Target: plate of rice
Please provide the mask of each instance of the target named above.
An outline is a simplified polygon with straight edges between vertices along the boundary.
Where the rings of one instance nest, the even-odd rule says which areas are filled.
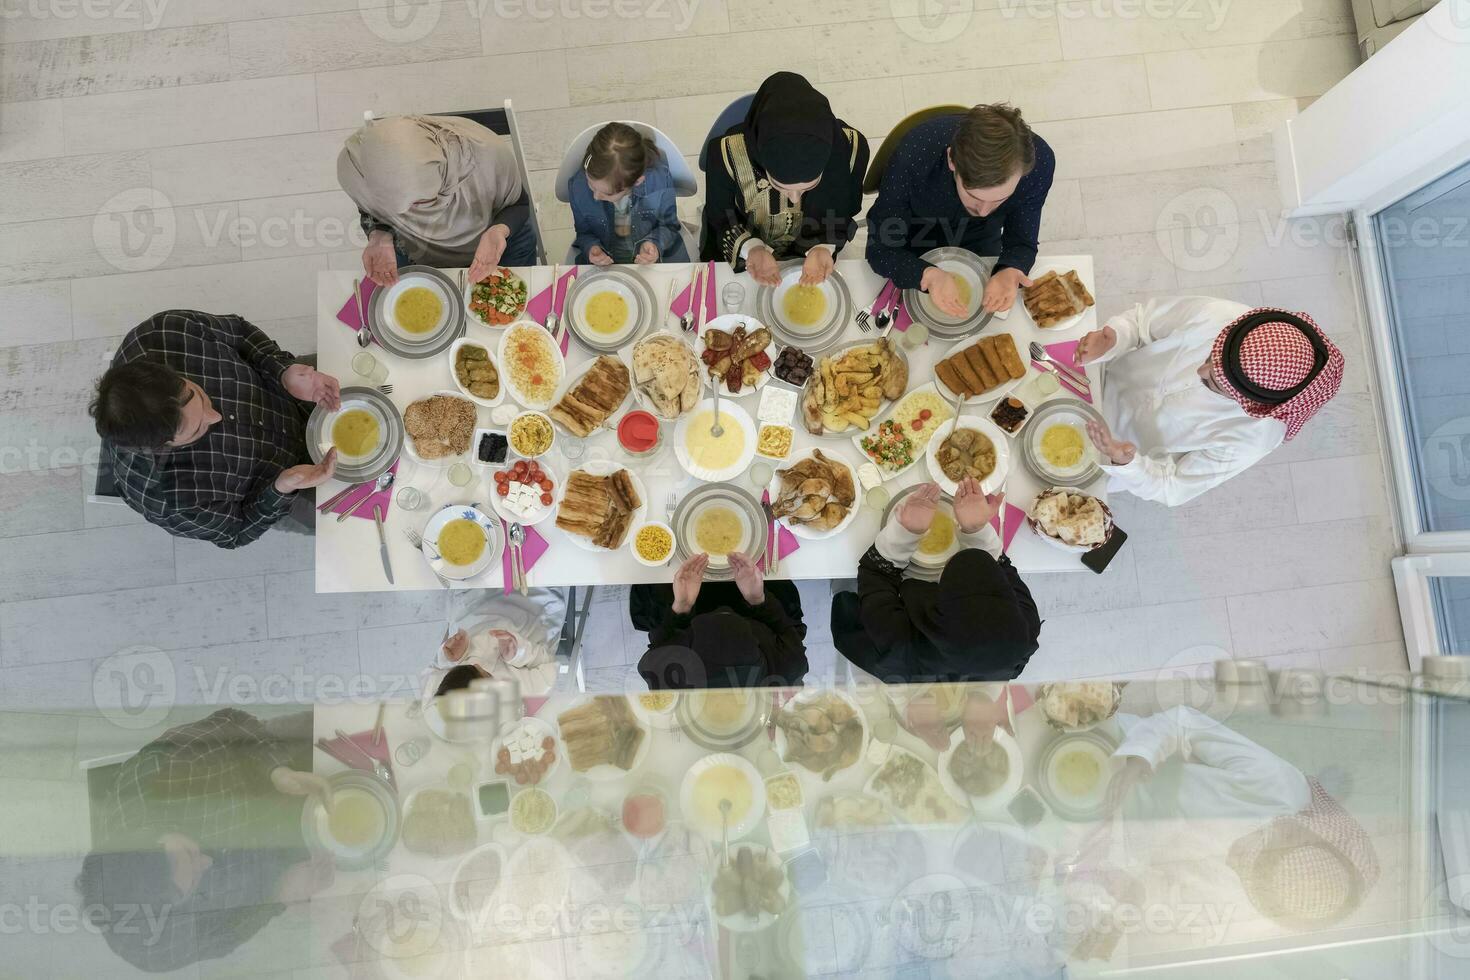
[[[514,399],[527,408],[544,410],[550,407],[565,372],[565,361],[556,342],[545,328],[530,321],[522,321],[509,326],[501,337],[498,354],[503,380]]]

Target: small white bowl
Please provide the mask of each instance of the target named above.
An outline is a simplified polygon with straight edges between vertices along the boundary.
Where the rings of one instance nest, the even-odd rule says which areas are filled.
[[[468,338],[460,338],[451,345],[449,352],[448,366],[452,381],[463,396],[482,407],[493,408],[501,404],[506,396],[506,385],[496,353],[491,344]],[[487,353],[490,362],[500,378],[497,395],[493,398],[482,398],[471,393],[459,380],[456,370],[456,363],[460,349],[473,346],[483,350]]]
[[[541,411],[529,410],[518,413],[507,427],[507,437],[510,442],[510,451],[518,457],[529,460],[538,459],[548,454],[555,445],[556,439],[556,428],[550,417]],[[533,454],[525,452],[515,444],[513,430],[516,422],[523,418],[532,416],[540,418],[545,421],[551,432],[551,440],[542,452]]]
[[[677,538],[669,525],[661,521],[645,521],[632,531],[629,537],[630,547],[635,558],[639,563],[647,567],[662,567],[667,565],[674,555],[677,548]],[[636,543],[637,534],[644,528],[650,526],[662,528],[669,534],[671,542],[669,553],[663,560],[653,561],[644,558],[638,551]]]

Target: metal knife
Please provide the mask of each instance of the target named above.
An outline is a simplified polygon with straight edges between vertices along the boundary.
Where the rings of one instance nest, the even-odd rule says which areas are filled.
[[[386,536],[384,531],[382,507],[376,504],[373,509],[373,515],[380,540],[380,555],[387,580],[390,584],[394,584],[394,578],[389,557]]]
[[[767,554],[767,575],[775,575],[778,569],[779,553],[779,542],[777,536],[776,520],[773,514],[773,509],[769,499],[769,491],[764,491],[761,504],[768,525]]]
[[[324,513],[328,512],[333,507],[353,491],[374,481],[364,481],[352,484],[317,507],[318,511]]]

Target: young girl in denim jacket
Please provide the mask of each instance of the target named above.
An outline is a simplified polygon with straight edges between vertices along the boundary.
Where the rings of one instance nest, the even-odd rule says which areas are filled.
[[[680,232],[675,189],[668,165],[653,139],[624,123],[612,122],[600,129],[589,144],[582,168],[570,181],[570,203],[574,218],[576,262],[602,266],[618,263],[689,262]]]

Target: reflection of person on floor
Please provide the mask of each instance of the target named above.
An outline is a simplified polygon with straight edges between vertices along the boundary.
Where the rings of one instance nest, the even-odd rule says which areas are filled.
[[[527,596],[479,589],[455,591],[451,597],[451,632],[442,644],[436,664],[429,668],[423,688],[426,700],[451,690],[469,687],[471,681],[485,677],[515,677],[523,696],[541,696],[552,690],[557,674],[556,656],[566,615],[566,601],[560,592],[550,589],[532,589]]]
[[[1367,832],[1318,782],[1265,748],[1190,707],[1176,707],[1145,718],[1120,712],[1115,718],[1126,734],[1113,755],[1116,769],[1108,788],[1106,808],[1122,817],[1123,839],[1148,854],[1156,870],[1169,867],[1177,878],[1181,861],[1213,858],[1231,871],[1253,907],[1276,924],[1295,929],[1322,928],[1347,918],[1379,878],[1379,865]],[[1176,817],[1190,836],[1187,848],[1158,845],[1179,839],[1160,824]],[[1227,902],[1227,894],[1217,889],[1209,901]]]
[[[1019,675],[1037,646],[1041,621],[1028,589],[1001,549],[1001,541],[989,522],[1003,502],[999,495],[985,496],[974,479],[965,479],[954,496],[954,533],[960,550],[940,569],[912,562],[936,518],[940,494],[937,484],[927,484],[908,496],[859,563],[857,593],[837,593],[832,604],[832,636],[837,649],[856,666],[886,682],[1009,680]]]
[[[329,791],[322,777],[290,768],[290,746],[297,733],[281,738],[255,717],[229,707],[200,720],[168,730],[119,767],[114,782],[99,802],[110,848],[87,855],[76,883],[92,924],[102,931],[114,952],[142,971],[162,972],[231,953],[291,903],[304,901],[333,881],[332,863],[310,858],[299,835],[301,798],[310,796],[327,803]],[[310,742],[310,713],[281,721],[299,720],[301,742]]]
[[[804,640],[806,633],[799,593],[792,581],[765,582],[761,570],[753,560],[737,551],[729,556],[734,582],[703,582],[710,558],[700,553],[682,563],[671,584],[635,585],[630,589],[630,616],[634,627],[649,634],[649,648],[639,661],[638,670],[652,690],[773,686],[799,687],[808,669]]]

